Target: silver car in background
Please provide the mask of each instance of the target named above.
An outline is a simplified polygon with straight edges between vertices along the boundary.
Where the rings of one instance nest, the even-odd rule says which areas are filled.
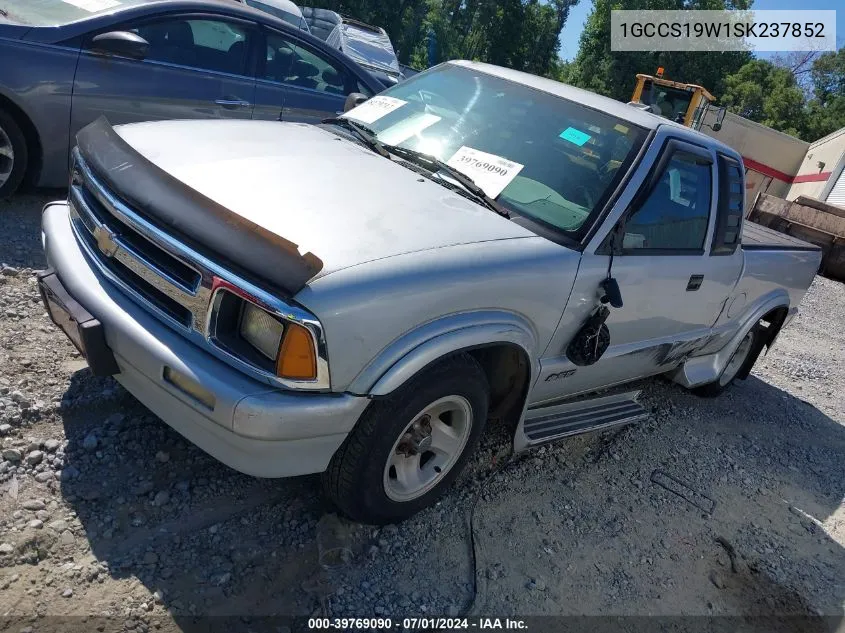
[[[275,16],[285,21],[303,31],[310,33],[310,30],[300,8],[290,0],[233,0]]]
[[[344,53],[375,76],[386,87],[391,87],[405,78],[401,67],[389,36],[383,28],[324,9],[305,7],[302,11],[311,28],[313,34],[325,40],[327,44]]]

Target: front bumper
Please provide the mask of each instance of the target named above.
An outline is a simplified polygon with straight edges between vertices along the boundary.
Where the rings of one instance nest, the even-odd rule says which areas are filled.
[[[253,380],[198,348],[155,318],[123,294],[93,270],[79,246],[72,231],[66,202],[45,205],[42,218],[42,237],[47,260],[70,297],[101,323],[106,341],[119,369],[114,378],[172,428],[218,460],[239,471],[259,477],[283,477],[322,472],[368,404],[367,398],[341,394],[294,393],[268,389],[267,385]],[[213,396],[213,406],[204,405],[164,377],[174,373],[188,378]]]

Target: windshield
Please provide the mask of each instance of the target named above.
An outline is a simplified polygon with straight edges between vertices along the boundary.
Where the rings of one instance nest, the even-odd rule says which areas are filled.
[[[274,6],[255,0],[246,0],[247,5],[277,17],[281,19],[303,31],[310,32],[305,19],[301,16]]]
[[[467,68],[448,64],[418,75],[383,92],[344,115],[372,129],[381,143],[400,146],[429,154],[469,176],[492,198],[508,210],[566,232],[576,234],[589,228],[587,221],[593,213],[598,213],[629,167],[643,142],[646,132],[626,121],[553,95]]]
[[[343,52],[360,63],[371,64],[389,70],[399,72],[399,64],[390,40],[386,35],[369,31],[350,25],[344,24],[342,27],[344,36],[343,41]]]
[[[667,86],[657,85],[647,79],[644,83],[641,99],[642,103],[650,106],[653,113],[679,123],[683,123],[693,96],[693,92]]]
[[[98,13],[106,12],[119,7],[141,4],[150,0],[27,0],[23,2],[19,0],[0,0],[0,8],[6,13],[8,18],[19,23],[35,26],[55,26],[80,20]]]

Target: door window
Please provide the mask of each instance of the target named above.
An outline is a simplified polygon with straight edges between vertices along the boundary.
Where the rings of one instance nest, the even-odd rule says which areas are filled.
[[[712,166],[695,155],[676,150],[648,196],[629,217],[626,223],[623,246],[625,250],[681,250],[686,251],[702,249],[706,238],[711,202]]]
[[[247,47],[248,31],[243,26],[221,20],[171,18],[141,25],[131,30],[141,36],[150,44],[149,51],[145,59],[213,71],[242,75],[246,75]]]
[[[719,153],[718,157],[719,177],[719,186],[718,209],[716,224],[711,250],[712,255],[729,255],[733,253],[741,242],[741,224],[744,211],[744,192],[743,175],[739,163],[735,160]]]
[[[267,47],[263,78],[272,81],[282,83],[288,82],[291,75],[291,70],[295,56],[294,50],[290,42],[286,38],[273,34],[267,35]]]
[[[277,34],[269,34],[267,38],[267,54],[264,77],[268,80],[336,95],[344,96],[355,90],[349,88],[349,75],[341,65],[318,54],[310,49],[301,46]]]

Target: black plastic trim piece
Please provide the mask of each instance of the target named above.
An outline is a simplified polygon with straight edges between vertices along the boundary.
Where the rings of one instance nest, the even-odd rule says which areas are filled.
[[[711,244],[710,255],[715,256],[728,256],[733,254],[740,245],[742,238],[742,225],[744,212],[745,194],[745,178],[740,162],[719,152],[718,156],[718,189],[717,212],[713,239]],[[731,192],[731,185],[738,183],[739,192]],[[732,168],[736,171],[738,179],[729,173]],[[732,218],[736,220],[736,226],[729,226]],[[738,204],[738,208],[731,209],[731,202]]]
[[[80,152],[87,165],[108,188],[137,212],[178,235],[184,236],[255,276],[292,295],[302,289],[308,281],[322,269],[322,260],[310,253],[300,255],[297,245],[238,215],[186,185],[142,156],[117,134],[103,116],[77,133],[77,139]]]
[[[38,284],[43,303],[53,323],[63,331],[86,359],[93,374],[97,376],[108,376],[121,373],[113,354],[106,341],[102,324],[69,294],[54,271],[49,269],[38,274]],[[62,311],[68,316],[68,322],[60,323],[54,312],[55,308]],[[75,332],[67,330],[75,328]]]
[[[820,247],[812,245],[804,246],[793,246],[774,244],[742,244],[741,247],[743,251],[790,251],[813,252],[817,252],[822,250]]]
[[[699,274],[695,274],[690,277],[685,291],[697,291],[701,286],[704,280],[704,275]]]

